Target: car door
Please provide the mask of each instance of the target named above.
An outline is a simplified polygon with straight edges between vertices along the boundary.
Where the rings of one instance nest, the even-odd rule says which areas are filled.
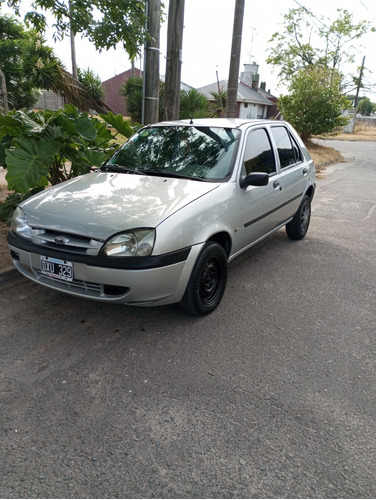
[[[275,144],[277,150],[280,167],[280,174],[278,179],[281,198],[281,207],[279,211],[280,222],[282,223],[294,215],[300,204],[303,195],[307,188],[307,181],[308,169],[301,151],[296,140],[284,124],[274,125],[270,127],[272,138]]]
[[[242,188],[238,182],[238,192],[241,209],[241,225],[238,229],[233,241],[233,249],[235,254],[252,244],[276,228],[280,219],[278,212],[282,201],[277,164],[275,156],[267,127],[260,127],[255,129],[251,129],[246,137],[244,151],[242,161],[242,175],[243,177],[251,173],[260,172],[269,174],[269,183],[265,186],[249,186]]]

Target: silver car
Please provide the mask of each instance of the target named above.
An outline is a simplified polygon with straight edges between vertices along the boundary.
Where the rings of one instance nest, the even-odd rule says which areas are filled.
[[[285,225],[288,237],[301,240],[308,230],[315,187],[315,168],[306,148],[289,123],[276,121],[225,119],[201,119],[158,123],[143,128],[125,143],[108,161],[95,171],[60,184],[30,198],[19,206],[14,213],[8,242],[15,267],[26,277],[50,288],[76,296],[108,302],[144,306],[178,303],[190,314],[204,315],[213,311],[220,303],[226,287],[228,263],[253,245]]]

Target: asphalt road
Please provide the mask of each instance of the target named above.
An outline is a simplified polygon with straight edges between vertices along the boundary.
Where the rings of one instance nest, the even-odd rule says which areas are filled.
[[[333,142],[329,144],[342,150],[348,162],[328,168],[325,178],[319,180],[309,235],[301,242],[289,241],[282,230],[242,256],[230,266],[228,288],[219,309],[206,318],[191,318],[174,306],[146,309],[104,305],[55,293],[13,275],[0,276],[1,331],[0,418],[0,498],[85,498],[281,498],[374,498],[376,494],[376,344],[375,340],[376,236],[376,143]]]

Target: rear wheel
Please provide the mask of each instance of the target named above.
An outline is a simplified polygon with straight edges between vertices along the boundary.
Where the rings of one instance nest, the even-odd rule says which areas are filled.
[[[293,218],[286,226],[286,230],[287,234],[291,239],[295,240],[299,240],[303,238],[306,234],[310,223],[311,211],[311,200],[309,196],[305,195],[303,199],[299,208]]]
[[[198,316],[209,314],[219,305],[224,293],[227,281],[227,257],[226,253],[221,245],[215,242],[207,242],[199,256],[195,264],[183,298],[180,303],[181,308],[187,313]]]

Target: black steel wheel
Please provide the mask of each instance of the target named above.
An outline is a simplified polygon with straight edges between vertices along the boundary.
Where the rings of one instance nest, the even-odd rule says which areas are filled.
[[[293,218],[286,226],[286,230],[288,237],[294,240],[299,240],[303,238],[306,234],[308,230],[310,222],[311,214],[311,200],[309,196],[305,195],[303,199],[299,208]]]
[[[202,250],[196,262],[194,267],[184,295],[180,305],[183,310],[188,313],[197,316],[209,314],[218,306],[223,296],[227,281],[227,256],[225,251],[221,245],[215,242],[208,242]]]

